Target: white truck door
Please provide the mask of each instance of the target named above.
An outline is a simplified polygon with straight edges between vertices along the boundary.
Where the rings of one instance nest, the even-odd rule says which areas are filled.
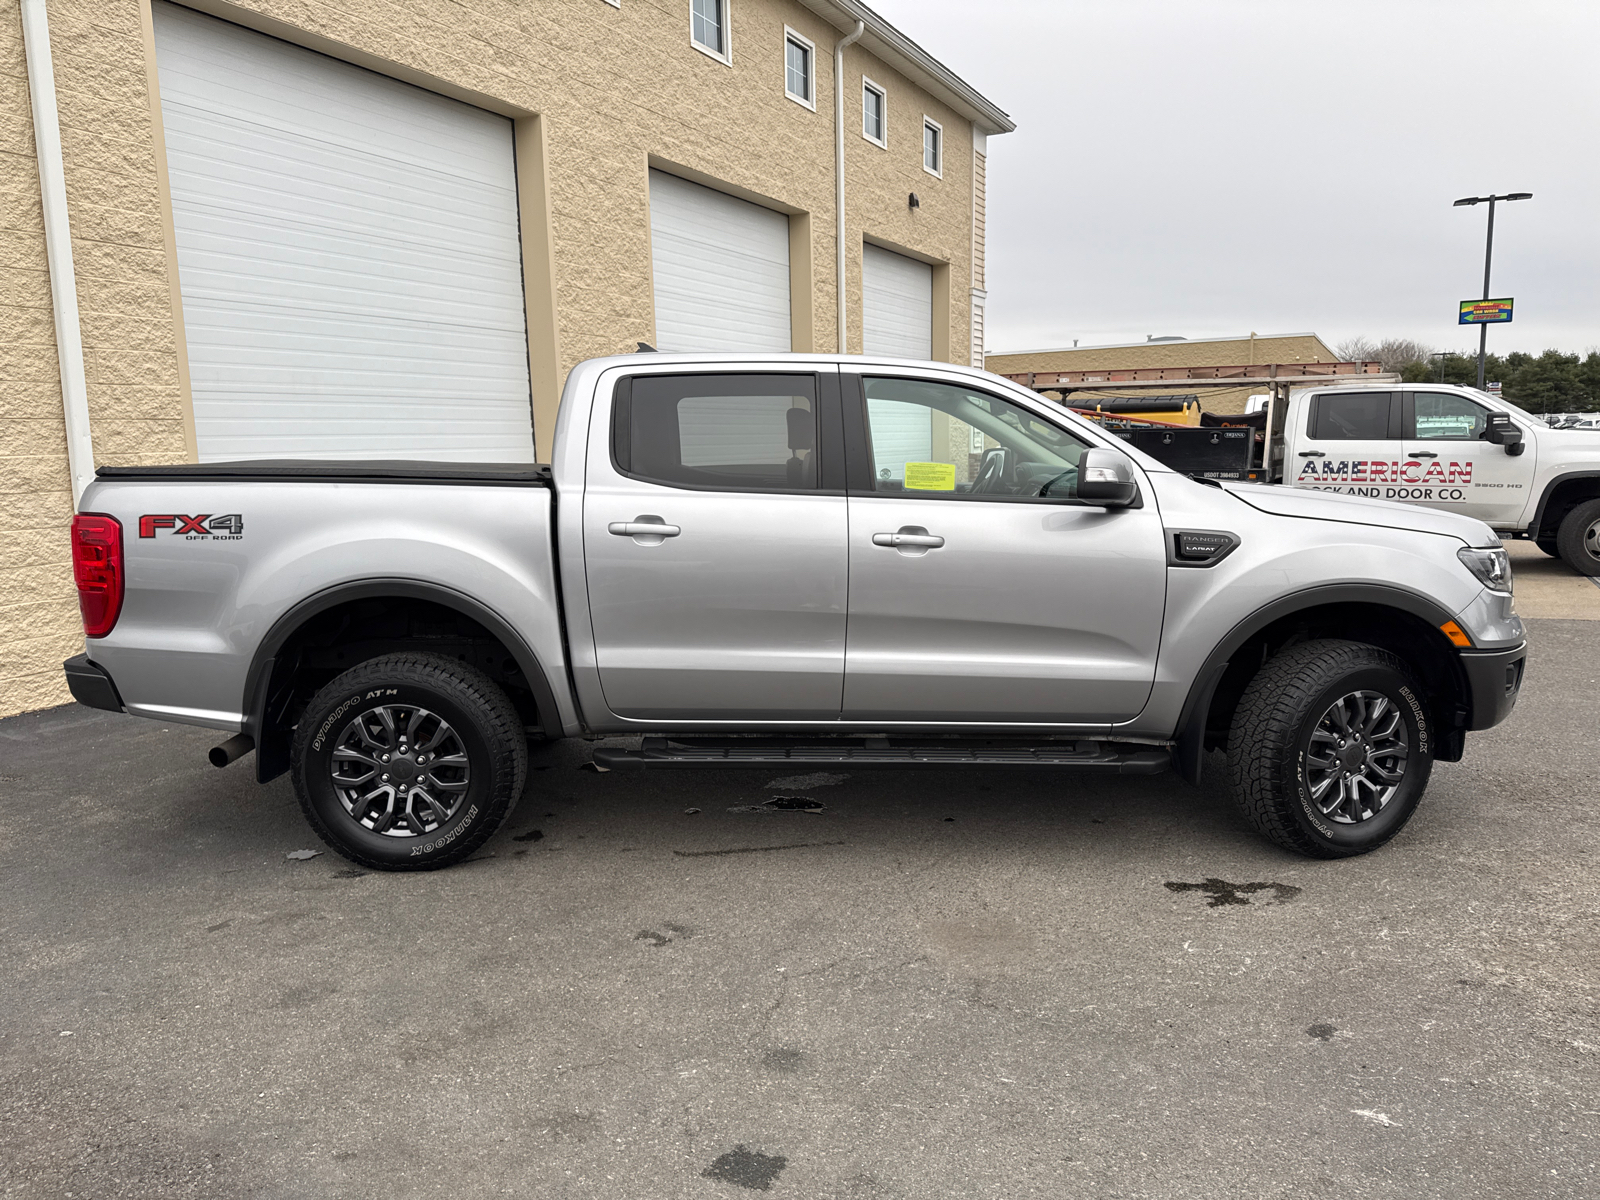
[[[1284,468],[1285,481],[1297,486],[1379,498],[1402,488],[1398,458],[1401,452],[1402,408],[1398,391],[1341,390],[1308,396],[1301,412],[1291,410],[1286,428],[1288,453]]]
[[[1503,446],[1481,440],[1490,410],[1479,402],[1455,393],[1415,389],[1405,392],[1403,419],[1405,458],[1401,471],[1417,481],[1399,485],[1409,493],[1398,498],[1469,515],[1501,529],[1517,529],[1528,498],[1538,452],[1535,439],[1525,439],[1522,453],[1512,457]]]
[[[1141,508],[1105,509],[1071,502],[1083,442],[1034,411],[993,394],[907,369],[841,375],[849,472],[849,612],[843,716],[846,720],[1103,724],[1136,717],[1149,698],[1161,636],[1167,568],[1162,520],[1147,489]],[[920,459],[906,459],[912,416],[919,424]],[[1053,497],[1039,498],[1041,485],[1052,480]]]

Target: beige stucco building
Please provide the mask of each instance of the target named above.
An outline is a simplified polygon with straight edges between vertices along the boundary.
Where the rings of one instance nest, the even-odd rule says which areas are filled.
[[[449,353],[472,355],[473,312],[514,293],[516,313],[493,321],[495,378],[482,384],[523,455],[546,460],[561,386],[574,362],[647,343],[689,349],[729,293],[758,317],[741,346],[830,351],[840,347],[839,245],[843,244],[843,346],[849,353],[909,344],[948,362],[981,361],[985,138],[1013,128],[1002,111],[855,0],[194,0],[0,0],[0,179],[6,288],[0,312],[0,716],[66,701],[59,663],[81,647],[66,531],[74,504],[69,450],[97,465],[362,452],[359,417],[374,396],[327,379],[448,377]],[[48,82],[59,114],[59,156],[83,366],[56,333],[75,318],[50,286],[66,265],[65,238],[47,253],[51,151],[32,119]],[[339,330],[373,328],[393,316],[383,305],[414,292],[405,322],[437,292],[448,337],[385,334],[391,350],[353,351]],[[319,316],[303,300],[343,268],[375,280],[392,252],[421,274],[361,288]],[[426,457],[450,404],[418,389],[407,403],[427,437],[374,442],[372,457]],[[260,417],[303,384],[315,405],[301,417]],[[259,277],[293,269],[282,322]],[[844,234],[838,237],[837,115],[843,124]],[[402,369],[411,343],[443,346],[442,358]],[[835,44],[861,30],[843,52],[842,105],[835,105]],[[47,8],[50,64],[42,64],[36,16]],[[87,412],[88,435],[74,443],[67,414]],[[432,215],[410,205],[410,180]]]

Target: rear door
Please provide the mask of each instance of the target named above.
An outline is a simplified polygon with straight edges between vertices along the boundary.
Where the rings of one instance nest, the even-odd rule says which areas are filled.
[[[1309,397],[1301,428],[1295,431],[1297,442],[1284,469],[1285,479],[1297,486],[1389,499],[1408,498],[1394,494],[1401,486],[1402,408],[1399,392],[1349,389],[1322,393]]]
[[[846,437],[850,452],[849,611],[844,717],[881,722],[1108,724],[1133,718],[1144,707],[1152,685],[1163,617],[1166,568],[1162,523],[1147,486],[1141,508],[1112,510],[1075,501],[1076,463],[1087,445],[1042,412],[984,390],[906,369],[842,375]],[[906,458],[915,424],[919,459]]]
[[[1458,393],[1418,389],[1406,392],[1404,412],[1406,463],[1403,469],[1416,480],[1406,498],[1467,515],[1502,528],[1517,528],[1526,505],[1537,454],[1536,439],[1525,439],[1523,453],[1514,457],[1507,454],[1505,447],[1482,440],[1490,408]]]
[[[599,681],[606,705],[618,717],[645,720],[833,720],[839,715],[843,676],[847,574],[846,513],[836,371],[832,369],[643,374],[622,378],[610,395],[597,396],[590,431],[583,509],[585,570]]]

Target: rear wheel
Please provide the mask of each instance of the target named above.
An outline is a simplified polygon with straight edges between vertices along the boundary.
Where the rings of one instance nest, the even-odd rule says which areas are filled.
[[[1570,511],[1562,521],[1557,538],[1560,557],[1570,566],[1581,574],[1593,577],[1600,576],[1600,500],[1591,500],[1580,504]]]
[[[1329,639],[1302,643],[1278,654],[1251,680],[1234,715],[1227,757],[1234,794],[1248,820],[1260,833],[1283,847],[1310,857],[1337,858],[1366,853],[1384,844],[1404,827],[1419,803],[1432,768],[1432,733],[1419,687],[1400,658],[1374,646]]]
[[[460,662],[428,653],[401,653],[372,660],[343,673],[314,696],[298,724],[292,752],[292,775],[303,812],[318,835],[339,853],[362,865],[385,870],[434,869],[462,860],[483,845],[509,815],[524,785],[528,756],[520,720],[510,700],[485,674]]]

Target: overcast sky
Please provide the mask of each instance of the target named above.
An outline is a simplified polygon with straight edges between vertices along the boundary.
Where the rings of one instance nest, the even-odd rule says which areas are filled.
[[[1476,331],[1455,325],[1457,301],[1481,295],[1486,207],[1452,209],[1456,197],[1532,190],[1534,200],[1497,205],[1492,295],[1516,297],[1516,322],[1489,330],[1491,351],[1600,348],[1600,0],[910,0],[871,0],[876,9],[1014,117],[1018,131],[989,141],[989,352],[1138,340],[1151,334],[1195,337],[1313,331],[1332,344],[1354,335],[1412,337],[1438,348],[1476,349]]]

